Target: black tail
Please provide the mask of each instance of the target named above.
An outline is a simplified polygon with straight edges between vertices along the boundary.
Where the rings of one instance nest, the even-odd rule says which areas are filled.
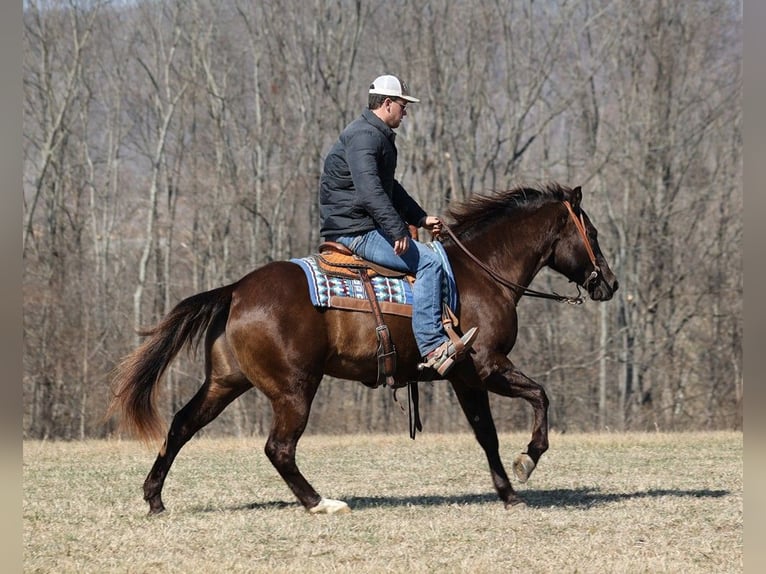
[[[158,413],[155,404],[157,385],[167,368],[182,348],[188,345],[197,347],[211,322],[223,314],[228,314],[232,298],[233,284],[191,296],[177,304],[156,326],[140,333],[148,338],[136,349],[122,360],[115,370],[113,381],[114,395],[107,411],[107,417],[116,412],[121,414],[120,426],[146,442],[163,439],[166,429],[165,425]]]

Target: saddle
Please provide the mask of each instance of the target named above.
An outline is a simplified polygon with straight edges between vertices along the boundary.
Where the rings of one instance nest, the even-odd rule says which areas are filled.
[[[359,278],[359,269],[366,269],[368,278],[378,275],[393,278],[404,278],[412,285],[416,278],[412,273],[387,268],[364,259],[354,253],[347,247],[339,242],[325,241],[319,245],[317,260],[321,269],[329,275],[352,278]]]

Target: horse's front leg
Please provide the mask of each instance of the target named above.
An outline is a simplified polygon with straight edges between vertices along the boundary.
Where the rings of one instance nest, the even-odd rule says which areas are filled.
[[[499,452],[499,443],[489,404],[488,392],[483,389],[467,386],[463,383],[454,380],[452,384],[460,404],[473,430],[477,440],[485,452],[489,464],[492,480],[496,491],[507,508],[524,503],[514,490],[502,463]]]
[[[516,456],[513,465],[513,472],[521,483],[525,483],[535,468],[541,456],[549,448],[548,435],[548,414],[549,400],[543,387],[525,375],[506,359],[505,367],[492,373],[484,379],[487,389],[494,393],[513,398],[519,397],[527,401],[532,407],[534,411],[534,423],[531,439],[525,451]]]

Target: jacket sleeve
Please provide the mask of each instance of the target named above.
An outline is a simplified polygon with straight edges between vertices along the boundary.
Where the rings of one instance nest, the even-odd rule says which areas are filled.
[[[395,206],[407,223],[418,227],[422,227],[422,221],[427,215],[424,209],[409,195],[401,184],[396,180],[394,180],[393,193],[393,200]]]
[[[386,193],[383,187],[378,170],[377,159],[377,144],[376,140],[363,132],[358,132],[350,135],[345,143],[346,159],[357,195],[357,199],[361,206],[367,211],[374,221],[392,241],[408,235],[406,223],[395,207],[392,199]]]

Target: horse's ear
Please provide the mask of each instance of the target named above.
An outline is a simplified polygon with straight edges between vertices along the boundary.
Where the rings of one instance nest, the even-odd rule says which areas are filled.
[[[570,202],[573,208],[578,209],[580,205],[582,198],[582,191],[581,186],[576,186],[578,187],[573,188],[571,192],[571,197]]]

